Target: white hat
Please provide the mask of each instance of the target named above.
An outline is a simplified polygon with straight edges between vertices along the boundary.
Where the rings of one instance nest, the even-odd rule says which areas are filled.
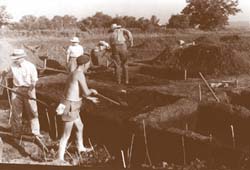
[[[70,41],[74,43],[79,43],[80,41],[78,37],[73,37]]]
[[[115,23],[111,25],[111,30],[118,29],[116,28],[121,28],[121,25],[118,25]]]
[[[22,49],[14,49],[13,53],[11,55],[11,59],[16,60],[17,59],[26,57],[26,54],[24,50]]]
[[[110,47],[109,43],[108,43],[105,41],[99,41],[98,45],[100,46],[104,46],[108,48],[109,47]]]

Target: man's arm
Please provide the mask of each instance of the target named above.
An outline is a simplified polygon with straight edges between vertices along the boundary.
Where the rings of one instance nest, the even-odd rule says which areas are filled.
[[[66,54],[67,52],[66,57],[66,63],[70,62],[69,61],[70,53],[70,47],[68,47],[67,51]]]
[[[93,94],[97,94],[97,91],[93,89],[89,89],[87,85],[86,79],[84,75],[84,74],[81,73],[77,75],[77,78],[80,85],[80,87],[83,92],[85,97],[86,97],[92,94],[93,92]]]
[[[31,73],[30,75],[31,77],[31,83],[29,87],[29,94],[30,92],[29,96],[32,97],[33,97],[31,93],[35,88],[36,84],[36,83],[38,80],[38,73],[36,68],[35,65],[31,65],[31,69],[30,67],[31,71],[30,69]]]
[[[128,37],[128,41],[130,42],[130,47],[133,47],[133,38],[132,33],[128,30],[124,28],[123,29],[124,34]]]

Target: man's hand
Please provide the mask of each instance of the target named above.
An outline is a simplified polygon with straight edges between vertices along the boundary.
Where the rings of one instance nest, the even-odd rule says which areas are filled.
[[[90,89],[91,93],[92,94],[97,95],[98,94],[97,90],[93,89]]]
[[[87,99],[92,101],[92,102],[96,104],[100,102],[99,101],[97,97],[91,97],[90,96],[86,97]]]
[[[28,90],[28,97],[33,98],[32,91],[30,90]]]

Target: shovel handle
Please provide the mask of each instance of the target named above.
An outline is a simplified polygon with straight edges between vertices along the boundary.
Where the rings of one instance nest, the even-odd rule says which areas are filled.
[[[118,102],[114,100],[99,93],[98,92],[97,96],[102,98],[112,103],[120,106],[121,104]]]

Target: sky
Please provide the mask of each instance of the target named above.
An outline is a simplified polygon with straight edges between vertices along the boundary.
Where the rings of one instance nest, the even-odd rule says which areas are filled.
[[[179,13],[186,5],[186,0],[0,0],[0,5],[4,5],[7,7],[7,11],[11,14],[13,18],[12,21],[18,21],[21,17],[25,15],[46,16],[50,18],[56,15],[63,15],[67,14],[76,16],[79,20],[93,15],[97,12],[102,12],[109,15],[114,16],[118,15],[122,16],[126,15],[138,17],[142,17],[149,18],[153,15],[157,16],[162,24],[166,23],[171,15]],[[230,21],[250,21],[250,0],[239,0],[239,7],[243,11],[235,16],[230,17]]]

